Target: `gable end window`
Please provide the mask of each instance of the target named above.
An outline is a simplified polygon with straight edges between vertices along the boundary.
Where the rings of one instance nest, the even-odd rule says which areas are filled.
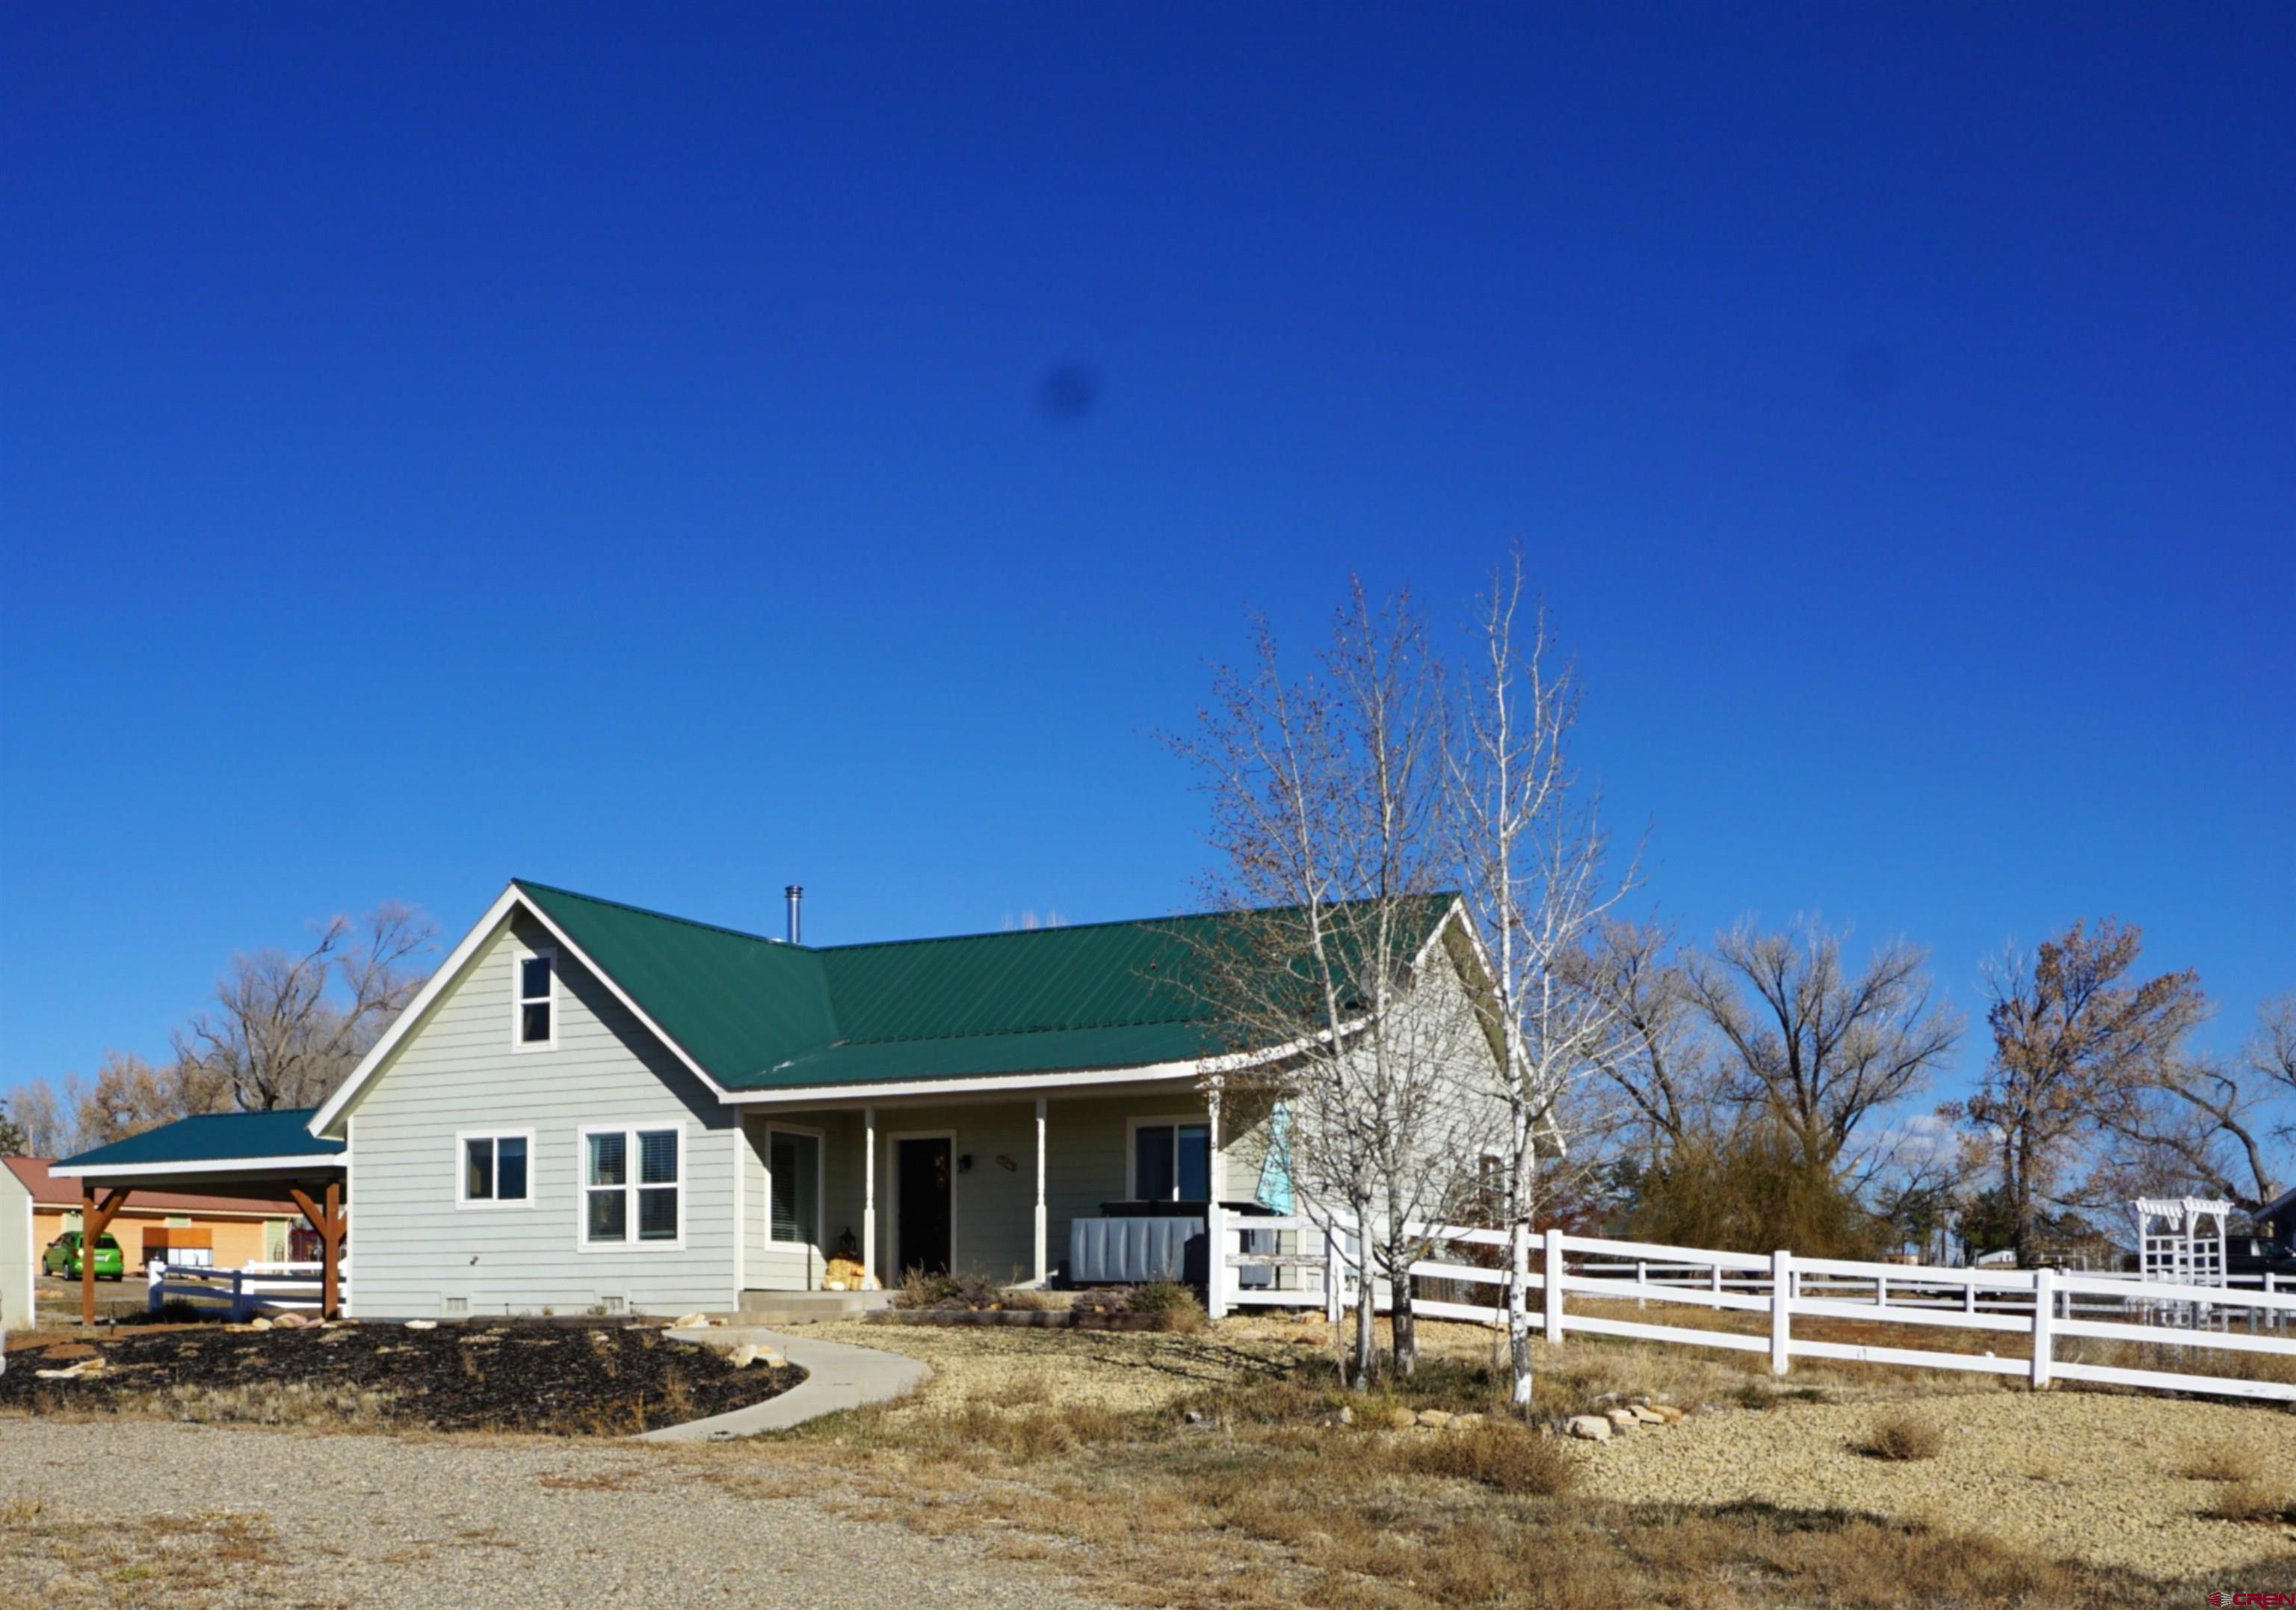
[[[558,1025],[556,953],[551,949],[521,948],[512,957],[514,987],[512,1049],[524,1051],[555,1048]]]
[[[530,1166],[534,1138],[529,1131],[495,1134],[464,1134],[457,1137],[458,1171],[457,1205],[467,1207],[528,1203],[531,1199]]]
[[[581,1214],[578,1244],[584,1251],[633,1247],[642,1250],[672,1250],[682,1246],[683,1126],[590,1127],[583,1129]]]

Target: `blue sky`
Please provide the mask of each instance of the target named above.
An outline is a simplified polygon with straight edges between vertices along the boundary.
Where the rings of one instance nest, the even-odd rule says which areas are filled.
[[[768,931],[794,878],[822,941],[998,927],[1029,909],[1087,921],[1180,908],[1204,867],[1200,802],[1152,734],[1184,723],[1254,605],[1304,642],[1356,569],[1452,618],[1515,538],[1584,662],[1587,756],[1619,821],[1650,831],[1647,898],[1691,932],[1800,912],[1932,945],[1941,983],[1971,1007],[1981,959],[2087,914],[2143,923],[2152,962],[2199,967],[2234,1039],[2263,994],[2296,986],[2296,13],[2271,7],[2033,6],[1371,11],[1334,8],[820,8],[12,9],[0,25],[0,1083],[92,1068],[108,1045],[156,1054],[234,948],[296,941],[311,918],[402,897],[459,931],[513,873]]]

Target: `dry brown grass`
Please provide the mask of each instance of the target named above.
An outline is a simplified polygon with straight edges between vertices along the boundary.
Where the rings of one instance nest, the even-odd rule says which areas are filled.
[[[116,1610],[171,1610],[207,1603],[245,1584],[250,1568],[280,1564],[269,1527],[258,1517],[226,1513],[107,1517],[102,1526],[89,1526],[83,1516],[20,1499],[0,1508],[0,1557],[8,1561],[0,1589],[0,1610],[64,1610],[100,1605]]]
[[[2202,1451],[2185,1466],[2183,1474],[2194,1480],[2220,1483],[2241,1483],[2259,1480],[2265,1473],[2264,1460],[2253,1446],[2234,1442],[2222,1442]]]
[[[2277,1472],[2234,1479],[2221,1488],[2206,1511],[2218,1519],[2243,1522],[2296,1522],[2296,1483],[2286,1473]]]
[[[1911,1462],[1936,1458],[1944,1448],[1944,1433],[1931,1420],[1907,1410],[1895,1410],[1882,1415],[1870,1425],[1859,1450],[1873,1458],[1893,1462]]]
[[[1623,1598],[1728,1607],[1781,1603],[1874,1610],[2079,1599],[2148,1607],[2190,1602],[2189,1588],[2108,1567],[2058,1560],[2006,1541],[1915,1519],[1735,1503],[1718,1507],[1603,1499],[1573,1489],[1578,1450],[1521,1425],[1494,1421],[1472,1431],[1385,1428],[1392,1409],[1505,1410],[1488,1335],[1441,1327],[1417,1377],[1361,1398],[1343,1391],[1314,1328],[1248,1321],[1191,1339],[1043,1335],[1021,1342],[898,1337],[929,1351],[939,1375],[919,1401],[837,1417],[726,1458],[762,1456],[840,1475],[862,1494],[857,1509],[931,1532],[975,1533],[1034,1559],[1046,1548],[1098,1591],[1127,1603],[1237,1606],[1611,1606]],[[1580,1343],[1542,1362],[1537,1411],[1543,1417],[1584,1409],[1606,1392],[1666,1392],[1686,1403],[1726,1404],[1754,1378],[1735,1356]],[[1760,1387],[1761,1401],[1789,1416],[1811,1396],[1889,1404],[1896,1372],[1812,1369],[1824,1386]],[[1952,1376],[1947,1395],[1998,1390]],[[1130,1370],[1170,1390],[1140,1391]],[[1354,1409],[1353,1424],[1332,1424],[1341,1405]]]

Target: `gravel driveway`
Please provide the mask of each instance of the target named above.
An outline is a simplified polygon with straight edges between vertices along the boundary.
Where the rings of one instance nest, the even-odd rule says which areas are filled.
[[[888,1610],[905,1606],[1089,1604],[1041,1565],[993,1557],[987,1546],[844,1515],[768,1460],[701,1459],[624,1444],[324,1434],[122,1420],[70,1423],[9,1416],[0,1429],[0,1610],[100,1606],[488,1607],[758,1606]]]

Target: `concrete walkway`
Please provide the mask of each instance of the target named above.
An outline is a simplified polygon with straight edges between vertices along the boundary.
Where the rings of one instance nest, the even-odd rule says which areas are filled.
[[[808,1373],[806,1380],[792,1390],[744,1409],[643,1433],[636,1440],[657,1442],[708,1442],[785,1430],[826,1414],[899,1398],[917,1389],[932,1373],[922,1361],[854,1344],[795,1336],[747,1326],[716,1326],[664,1332],[674,1339],[729,1351],[747,1343],[775,1349]]]

